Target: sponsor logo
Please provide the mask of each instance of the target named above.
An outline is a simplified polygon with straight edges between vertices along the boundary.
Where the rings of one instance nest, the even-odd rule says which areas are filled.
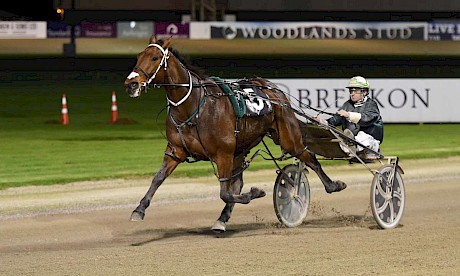
[[[211,38],[217,38],[234,39],[238,38],[251,39],[374,39],[397,40],[424,40],[426,27],[420,24],[408,25],[409,24],[396,25],[372,24],[355,26],[355,23],[348,26],[344,24],[335,26],[316,24],[306,24],[303,26],[288,24],[250,24],[252,23],[231,25],[213,24],[211,23],[210,27],[211,33]]]
[[[430,99],[429,97],[431,89],[430,88],[418,89],[410,89],[396,88],[386,89],[380,88],[378,89],[371,89],[369,93],[370,97],[375,100],[380,108],[391,108],[395,109],[408,108],[429,108],[430,104]],[[342,88],[331,88],[333,89],[318,88],[314,89],[298,88],[297,91],[297,95],[291,95],[296,97],[300,103],[320,109],[325,108],[339,108],[343,103],[349,99],[348,92]]]

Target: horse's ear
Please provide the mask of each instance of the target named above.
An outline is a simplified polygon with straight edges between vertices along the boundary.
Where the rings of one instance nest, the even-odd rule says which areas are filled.
[[[149,40],[149,44],[155,44],[157,39],[156,40],[156,35],[152,35]]]
[[[164,49],[168,48],[171,42],[171,40],[172,36],[171,36],[167,38],[166,38],[163,44],[163,48],[166,48]]]

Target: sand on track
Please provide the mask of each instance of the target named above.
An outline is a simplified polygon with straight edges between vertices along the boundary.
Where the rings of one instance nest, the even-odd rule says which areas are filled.
[[[460,271],[460,202],[460,157],[441,159],[402,161],[407,196],[405,213],[400,227],[390,230],[378,230],[369,209],[369,194],[372,175],[360,165],[329,166],[324,168],[331,178],[345,180],[349,188],[339,193],[327,195],[315,175],[310,173],[312,200],[308,217],[302,225],[296,228],[284,228],[277,220],[273,209],[271,189],[276,175],[274,171],[246,172],[244,191],[254,186],[266,189],[268,195],[249,204],[236,206],[225,234],[216,236],[209,228],[220,213],[223,205],[218,195],[220,189],[214,176],[195,179],[169,178],[158,191],[143,222],[130,222],[128,217],[148,188],[151,179],[123,179],[107,181],[92,181],[42,187],[29,187],[13,188],[0,191],[0,275],[178,275],[368,275],[372,274],[395,275],[458,275]]]

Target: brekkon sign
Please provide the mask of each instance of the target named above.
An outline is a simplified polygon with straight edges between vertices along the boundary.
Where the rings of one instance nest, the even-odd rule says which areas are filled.
[[[460,79],[368,79],[371,87],[370,96],[377,102],[383,118],[385,122],[404,123],[456,122],[460,122],[460,109],[456,106],[460,99],[460,94],[451,92],[460,90]],[[349,92],[345,87],[349,79],[272,79],[271,81],[275,83],[290,96],[291,101],[294,105],[303,106],[302,110],[311,115],[315,115],[319,113],[306,107],[309,106],[330,113],[335,113],[345,101],[349,100]],[[321,115],[325,118],[330,117],[326,115]]]
[[[426,36],[427,23],[423,22],[384,22],[380,23],[376,22],[364,22],[360,23],[344,22],[336,22],[332,23],[324,22],[297,22],[293,23],[271,22],[192,22],[190,26],[191,28],[191,39],[210,39],[214,38],[219,39],[223,38],[226,39],[363,39],[402,40],[424,40]]]

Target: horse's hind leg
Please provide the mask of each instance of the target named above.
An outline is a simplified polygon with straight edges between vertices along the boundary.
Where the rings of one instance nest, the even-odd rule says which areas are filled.
[[[284,108],[278,108],[276,111],[276,117],[278,122],[276,125],[276,131],[273,136],[276,144],[278,141],[282,149],[292,155],[296,156],[315,172],[322,182],[327,193],[337,192],[346,188],[346,184],[340,180],[332,181],[323,170],[320,164],[314,155],[305,148],[302,139],[302,135],[296,118],[293,112]],[[277,137],[279,141],[276,140]]]
[[[302,161],[316,173],[322,182],[324,186],[327,193],[337,192],[342,190],[346,188],[346,184],[340,180],[332,181],[329,177],[323,170],[320,164],[316,158],[313,154],[306,150],[298,157],[298,158]]]
[[[167,155],[165,155],[162,165],[160,169],[155,175],[152,181],[149,189],[146,194],[142,199],[137,207],[132,213],[130,221],[139,221],[143,220],[145,215],[145,211],[149,206],[153,196],[159,187],[164,181],[174,170],[180,162],[174,159]]]

